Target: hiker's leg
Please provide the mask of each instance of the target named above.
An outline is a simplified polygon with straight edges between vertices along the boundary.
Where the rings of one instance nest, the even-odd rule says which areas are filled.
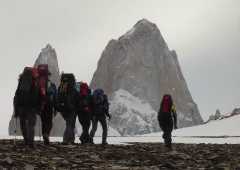
[[[61,113],[63,118],[64,118],[65,122],[65,126],[66,124],[63,136],[63,143],[66,143],[67,144],[69,140],[68,137],[68,135],[69,131],[68,133],[69,129],[69,123],[68,116],[65,115],[68,113]]]
[[[170,127],[169,127],[167,131],[165,133],[165,143],[167,147],[171,148],[172,142],[171,133],[172,131]]]
[[[102,117],[100,120],[101,125],[103,130],[102,135],[102,144],[107,144],[107,129],[108,131],[107,126],[107,122],[105,117]]]
[[[89,121],[91,121],[89,116],[87,112],[85,115],[87,116],[84,116],[84,137],[85,143],[89,143],[92,141],[90,139],[89,130],[91,122]]]
[[[92,128],[90,133],[90,137],[92,141],[93,139],[93,138],[95,135],[96,129],[97,131],[98,119],[95,117],[94,116],[92,123]]]
[[[80,122],[82,129],[81,137],[80,135],[79,139],[83,145],[84,141],[84,128],[85,130],[84,126],[84,122],[83,117],[81,113],[78,113],[79,124]]]
[[[69,141],[67,142],[73,144],[75,140],[75,128],[76,118],[76,114],[72,112],[73,113],[70,113],[69,119],[68,123],[69,121],[68,126],[68,139]]]
[[[36,113],[33,108],[32,110],[30,110],[27,116],[28,118],[27,117],[28,123],[28,143],[31,147],[33,144],[34,140],[34,136],[36,121]]]
[[[25,114],[21,113],[19,116],[20,122],[20,126],[24,141],[24,142],[26,145],[28,140],[27,137],[27,127],[26,122],[27,122]]]

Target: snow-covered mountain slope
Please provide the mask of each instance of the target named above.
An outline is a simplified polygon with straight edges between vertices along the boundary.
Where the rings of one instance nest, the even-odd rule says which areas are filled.
[[[193,137],[213,137],[236,136],[240,136],[240,115],[236,115],[231,117],[219,120],[209,122],[209,123],[201,125],[185,128],[175,130],[172,134],[173,136],[184,137],[188,137],[186,136]],[[145,136],[157,136],[162,134],[160,133],[153,133],[144,135]]]
[[[122,135],[131,135],[149,133],[159,131],[159,129],[157,119],[157,115],[156,111],[154,111],[150,104],[145,102],[134,96],[127,91],[122,89],[120,89],[114,93],[112,100],[110,102],[110,112],[112,115],[112,119],[110,123],[110,126],[116,130]]]

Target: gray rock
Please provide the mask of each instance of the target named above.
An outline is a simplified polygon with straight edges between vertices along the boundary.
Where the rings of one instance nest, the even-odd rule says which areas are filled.
[[[35,167],[29,164],[26,164],[24,168],[26,170],[34,170]]]
[[[201,124],[203,121],[196,104],[193,100],[182,73],[176,52],[169,49],[159,30],[156,25],[144,19],[138,22],[133,28],[117,40],[111,40],[104,50],[98,63],[98,67],[94,74],[90,85],[92,89],[99,88],[103,88],[105,92],[109,95],[111,100],[113,98],[113,94],[120,89],[126,90],[132,95],[150,104],[155,111],[158,111],[161,99],[164,93],[168,93],[172,94],[178,113],[179,127],[183,127]]]
[[[8,164],[8,165],[12,165],[13,164],[13,160],[9,157],[6,158],[2,161]]]

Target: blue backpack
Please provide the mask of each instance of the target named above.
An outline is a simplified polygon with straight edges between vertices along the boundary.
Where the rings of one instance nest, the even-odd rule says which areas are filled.
[[[93,96],[94,112],[95,115],[98,116],[102,116],[108,114],[109,105],[107,97],[104,93],[105,92],[101,89],[96,89],[95,91],[94,89]]]
[[[94,89],[93,96],[93,101],[95,105],[100,105],[104,103],[104,91],[101,89],[96,89],[95,91]]]
[[[56,98],[57,94],[57,89],[55,84],[51,82],[49,82],[48,85],[47,92],[47,96],[48,96],[50,101],[52,104],[55,103]]]

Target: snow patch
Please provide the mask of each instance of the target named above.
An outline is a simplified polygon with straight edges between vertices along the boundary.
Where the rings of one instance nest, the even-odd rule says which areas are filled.
[[[157,121],[157,112],[153,110],[153,109],[150,104],[134,96],[127,91],[122,89],[120,89],[114,93],[113,98],[110,102],[110,113],[112,114],[113,118],[111,122],[111,126],[115,129],[122,135],[132,135],[139,134],[148,133],[156,131],[159,131],[159,129]]]

